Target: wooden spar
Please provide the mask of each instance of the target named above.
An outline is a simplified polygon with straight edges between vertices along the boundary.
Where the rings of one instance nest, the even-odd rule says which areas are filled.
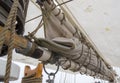
[[[14,36],[15,38],[14,45],[15,43],[14,48],[26,48],[27,46],[28,40],[23,37],[16,34]],[[5,36],[5,40],[4,44],[8,45],[8,43],[10,39],[10,31],[8,30],[6,35]],[[0,34],[4,28],[0,26]]]

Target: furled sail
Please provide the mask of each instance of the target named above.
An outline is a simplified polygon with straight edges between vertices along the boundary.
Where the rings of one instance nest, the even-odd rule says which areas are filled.
[[[68,69],[74,71],[78,71],[82,73],[89,74],[90,76],[94,76],[111,81],[113,81],[115,77],[115,73],[107,62],[102,58],[100,54],[93,45],[90,41],[80,29],[79,31],[80,26],[76,26],[76,24],[72,17],[67,13],[63,5],[63,10],[59,9],[54,2],[50,0],[41,2],[42,1],[38,0],[39,5],[41,5],[42,13],[43,13],[43,17],[45,32],[46,39],[36,39],[36,43],[41,46],[44,47],[48,48],[51,52],[52,51],[54,56],[52,60],[54,59],[58,60],[54,57],[59,56],[58,61],[60,61],[60,65],[65,69]],[[64,2],[60,0],[59,0],[59,2]]]

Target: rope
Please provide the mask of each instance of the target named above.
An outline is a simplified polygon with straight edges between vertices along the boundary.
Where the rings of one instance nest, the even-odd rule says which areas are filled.
[[[35,30],[30,33],[29,34],[28,36],[32,38],[42,26],[43,25],[42,20],[43,22],[43,18],[42,18],[39,24]]]
[[[6,23],[2,34],[3,34],[3,39],[1,39],[2,41],[1,45],[2,44],[3,44],[5,40],[5,35],[8,29],[10,29],[11,33],[10,36],[10,40],[8,44],[8,48],[9,46],[8,50],[8,54],[6,67],[6,71],[4,81],[5,83],[9,83],[10,72],[11,68],[12,58],[12,51],[14,48],[14,40],[15,28],[16,16],[17,14],[18,0],[14,0],[14,2],[11,8],[11,11],[10,12]]]
[[[45,12],[43,10],[41,6],[39,4],[40,7],[38,7],[38,4],[37,6],[33,0],[30,1],[36,6],[36,7],[40,9],[41,7],[42,13],[42,15],[37,16],[25,22],[26,23],[36,19],[42,16],[43,16],[43,17],[40,22],[36,29],[32,32],[28,34],[30,35],[27,36],[30,36],[32,38],[42,26],[43,25],[45,24],[50,15],[50,13],[54,10],[50,8],[50,9]],[[55,8],[62,5],[72,1],[74,0],[70,0],[65,2],[64,2],[55,6]],[[41,22],[44,21],[43,23]],[[63,19],[64,21],[64,18]],[[62,23],[62,22],[61,21],[61,23]]]
[[[35,17],[26,21],[25,23],[27,23],[36,19],[42,16],[43,15],[39,15]]]
[[[28,22],[29,22],[41,16],[43,16],[40,22],[35,30],[34,29],[31,33],[30,32],[28,36],[29,38],[33,38],[33,37],[37,32],[46,22],[50,15],[50,14],[47,13],[50,13],[51,11],[51,9],[47,10],[49,11],[44,12],[41,6],[40,6],[39,10],[41,7],[42,13],[42,15],[40,15],[34,18],[27,21]],[[47,18],[45,15],[47,14]],[[44,21],[44,22],[43,23],[43,21]]]

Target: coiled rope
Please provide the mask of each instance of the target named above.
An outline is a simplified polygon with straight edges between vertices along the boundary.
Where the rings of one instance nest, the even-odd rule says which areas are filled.
[[[12,51],[14,48],[14,37],[16,25],[15,23],[16,23],[17,8],[18,6],[18,0],[14,0],[14,2],[12,6],[7,20],[5,26],[3,30],[0,34],[0,52],[2,49],[3,43],[5,43],[5,36],[7,32],[8,28],[11,32],[10,36],[10,40],[8,44],[7,43],[8,47],[8,54],[7,58],[6,71],[4,79],[4,83],[9,83],[10,72],[11,68],[12,58]]]

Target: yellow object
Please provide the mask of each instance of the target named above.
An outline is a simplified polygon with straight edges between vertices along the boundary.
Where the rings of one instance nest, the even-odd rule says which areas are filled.
[[[25,66],[24,75],[25,77],[30,76],[34,74],[35,74],[34,78],[38,78],[42,77],[42,74],[43,64],[39,63],[37,67],[35,69],[31,70],[30,66],[26,65],[28,66]]]

